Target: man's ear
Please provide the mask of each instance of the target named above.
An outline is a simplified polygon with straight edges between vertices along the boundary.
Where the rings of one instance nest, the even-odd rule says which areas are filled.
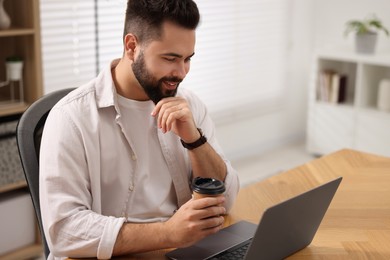
[[[137,37],[133,34],[126,34],[124,40],[125,56],[132,61],[134,61],[135,54],[135,50],[138,44],[138,42]]]

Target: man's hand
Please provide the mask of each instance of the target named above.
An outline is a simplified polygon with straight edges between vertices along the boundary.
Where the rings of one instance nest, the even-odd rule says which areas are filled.
[[[184,98],[178,97],[168,97],[170,98],[165,98],[158,102],[155,108],[150,115],[157,117],[157,126],[165,133],[169,131],[173,131],[177,135],[184,141],[190,143],[196,141],[200,136],[195,124],[192,113],[189,107],[187,102]]]
[[[222,228],[224,221],[224,217],[220,216],[226,213],[225,208],[221,206],[226,199],[223,197],[210,197],[194,200],[192,199],[185,204],[165,223],[167,239],[170,240],[173,247],[187,247],[207,236],[217,232]]]

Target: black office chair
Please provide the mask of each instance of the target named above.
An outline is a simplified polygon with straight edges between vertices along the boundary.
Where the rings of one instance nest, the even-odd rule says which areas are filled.
[[[68,93],[74,89],[70,89],[63,89],[48,94],[35,101],[23,114],[19,120],[16,131],[17,144],[22,165],[32,200],[39,226],[45,257],[47,259],[50,251],[49,250],[43,230],[42,223],[39,196],[39,155],[41,139],[43,128],[49,112],[54,105],[63,97]]]

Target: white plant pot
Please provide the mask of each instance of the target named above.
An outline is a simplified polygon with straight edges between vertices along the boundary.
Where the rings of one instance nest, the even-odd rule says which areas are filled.
[[[371,54],[375,53],[376,44],[377,40],[377,33],[367,33],[365,34],[356,34],[355,37],[355,48],[357,53],[366,54]]]
[[[23,75],[23,61],[7,61],[6,64],[7,75],[8,80],[13,81],[19,81],[22,79]]]

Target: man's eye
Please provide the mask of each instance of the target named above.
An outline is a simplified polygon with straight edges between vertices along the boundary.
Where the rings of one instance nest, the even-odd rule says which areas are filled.
[[[186,60],[185,58],[185,62],[190,62],[191,60],[191,58],[187,58]]]
[[[170,62],[174,62],[175,60],[175,58],[172,58],[164,57],[165,60]]]

